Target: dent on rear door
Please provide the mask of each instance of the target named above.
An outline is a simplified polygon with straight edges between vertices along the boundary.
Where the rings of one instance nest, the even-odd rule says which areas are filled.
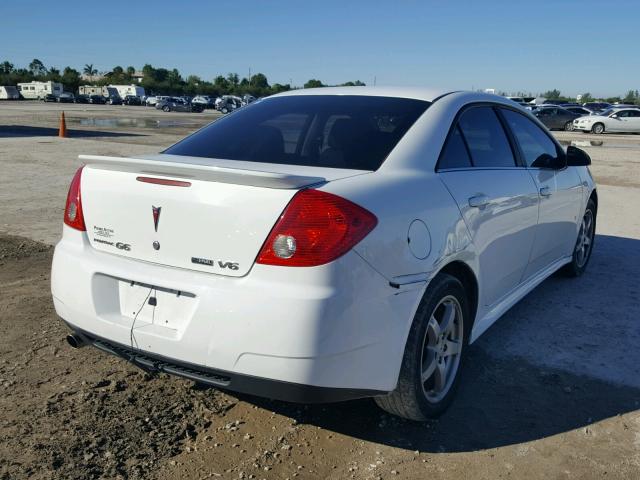
[[[455,199],[466,223],[478,254],[479,261],[481,294],[484,305],[492,305],[518,285],[526,267],[534,239],[538,215],[538,197],[535,184],[525,169],[514,168],[510,169],[482,169],[440,172],[440,176]],[[485,195],[487,199],[486,205],[471,207],[469,198]]]

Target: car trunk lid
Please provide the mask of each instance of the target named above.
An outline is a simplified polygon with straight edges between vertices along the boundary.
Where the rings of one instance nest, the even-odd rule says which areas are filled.
[[[89,241],[96,250],[144,261],[170,266],[235,277],[247,275],[271,229],[292,197],[299,189],[366,172],[352,170],[274,165],[251,162],[249,170],[240,162],[162,155],[139,158],[80,156],[85,164],[81,182],[82,205]]]

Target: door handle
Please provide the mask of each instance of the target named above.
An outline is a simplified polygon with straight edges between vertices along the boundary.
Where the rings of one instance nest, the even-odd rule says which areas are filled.
[[[484,194],[480,194],[469,198],[469,206],[472,207],[481,207],[486,206],[489,202],[489,198],[485,195]]]
[[[540,195],[546,197],[551,196],[552,192],[550,188],[551,187],[546,186],[539,189],[539,191]]]

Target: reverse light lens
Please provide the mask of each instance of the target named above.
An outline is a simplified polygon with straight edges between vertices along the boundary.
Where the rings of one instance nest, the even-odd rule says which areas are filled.
[[[280,258],[285,259],[291,258],[295,254],[296,250],[296,241],[294,237],[286,235],[278,235],[275,239],[273,243],[273,250],[275,255]]]
[[[71,182],[66,202],[65,208],[64,223],[69,226],[77,230],[86,231],[86,228],[83,216],[81,200],[80,184],[82,171],[84,167],[80,167],[76,172]]]
[[[312,189],[308,189],[299,192],[294,196],[273,228],[257,258],[259,264],[301,267],[305,266],[316,266],[328,263],[345,254],[366,236],[377,224],[377,218],[369,211],[350,201],[336,195]]]

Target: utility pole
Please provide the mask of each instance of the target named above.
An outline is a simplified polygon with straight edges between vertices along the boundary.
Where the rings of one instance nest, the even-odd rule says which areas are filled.
[[[251,67],[249,67],[249,74],[248,79],[250,85],[251,83]]]
[[[374,76],[373,84],[374,88],[376,86],[376,82],[377,78],[378,77]]]

